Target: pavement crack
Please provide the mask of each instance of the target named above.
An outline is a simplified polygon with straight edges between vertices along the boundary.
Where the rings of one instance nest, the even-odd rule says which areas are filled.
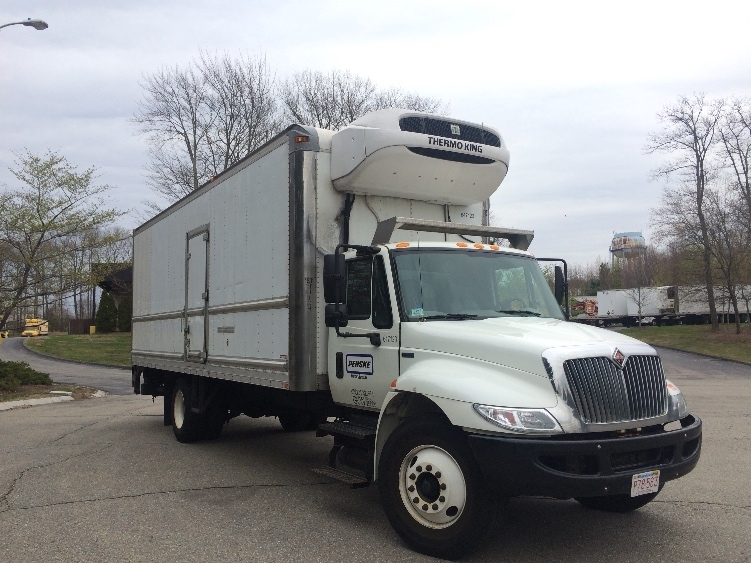
[[[13,509],[10,504],[9,498],[13,493],[16,487],[26,474],[34,470],[41,469],[55,465],[65,463],[73,459],[89,455],[96,455],[114,446],[114,442],[91,451],[81,452],[62,459],[28,467],[22,470],[13,480],[5,493],[0,494],[0,513],[9,511]]]
[[[678,501],[657,499],[651,502],[664,504],[685,505],[694,505],[711,506],[725,508],[730,508],[742,510],[751,510],[751,505],[739,505],[730,503],[726,503],[710,501],[694,501],[676,500]]]
[[[324,482],[320,482],[285,484],[263,484],[241,485],[223,485],[200,487],[190,487],[147,492],[100,497],[85,499],[78,499],[34,505],[11,507],[4,498],[0,498],[1,503],[4,499],[7,506],[6,510],[0,509],[0,513],[4,512],[25,510],[82,504],[95,503],[107,501],[133,499],[164,495],[168,495],[189,492],[195,492],[219,490],[267,489],[294,487],[304,487],[333,486],[339,484],[330,482]]]

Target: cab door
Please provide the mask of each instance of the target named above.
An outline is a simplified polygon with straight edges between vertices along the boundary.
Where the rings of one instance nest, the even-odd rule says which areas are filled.
[[[368,337],[339,337],[334,329],[330,328],[328,359],[330,388],[335,402],[368,410],[379,411],[392,382],[399,375],[399,321],[392,288],[391,268],[384,255],[353,257],[347,261],[346,301],[348,317],[348,325],[339,330],[343,333],[359,334],[376,333],[380,334],[381,346],[374,346]]]

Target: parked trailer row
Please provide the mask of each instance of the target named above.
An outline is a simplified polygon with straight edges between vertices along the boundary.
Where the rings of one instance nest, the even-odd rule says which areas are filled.
[[[710,312],[706,289],[702,286],[661,286],[598,291],[597,296],[580,298],[580,303],[573,311],[581,311],[571,320],[598,326],[608,326],[612,324],[621,324],[625,326],[634,326],[639,322],[659,325],[666,324],[704,324],[710,321]],[[735,322],[735,314],[726,288],[719,286],[715,288],[716,311],[724,322]],[[737,290],[740,322],[749,322],[749,313],[751,298],[751,286],[739,286]]]

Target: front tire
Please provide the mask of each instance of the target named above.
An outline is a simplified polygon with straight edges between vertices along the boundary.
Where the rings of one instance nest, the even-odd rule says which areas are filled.
[[[453,426],[432,421],[410,421],[399,426],[387,440],[380,458],[378,485],[383,506],[391,525],[403,540],[418,552],[440,558],[455,559],[475,548],[496,521],[499,507],[497,499],[488,488],[467,444],[464,434]]]

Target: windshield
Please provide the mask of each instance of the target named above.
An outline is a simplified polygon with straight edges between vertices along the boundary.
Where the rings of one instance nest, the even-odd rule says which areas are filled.
[[[434,249],[393,251],[403,311],[408,321],[436,320],[454,320],[530,316],[563,319],[563,315],[537,263],[533,258],[492,251],[465,251]]]

